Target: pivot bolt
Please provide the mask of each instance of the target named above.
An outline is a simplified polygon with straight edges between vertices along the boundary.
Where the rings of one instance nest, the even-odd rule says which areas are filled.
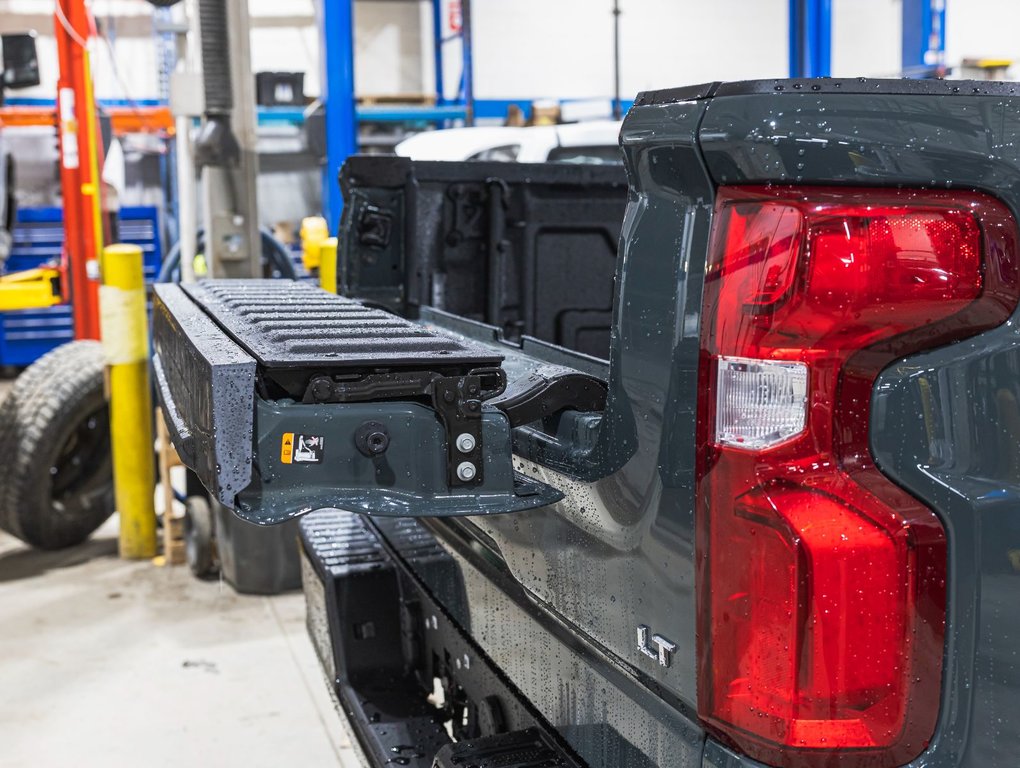
[[[456,448],[462,453],[467,454],[474,450],[476,446],[476,441],[473,435],[466,433],[462,433],[456,437]]]
[[[390,443],[390,438],[386,425],[375,421],[365,421],[357,430],[355,434],[355,444],[358,450],[365,456],[371,458],[378,456],[386,452]]]
[[[461,481],[466,482],[473,480],[476,476],[477,470],[474,464],[468,461],[466,461],[459,464],[457,468],[457,476]]]
[[[320,377],[314,380],[312,384],[312,394],[314,398],[319,401],[326,401],[332,394],[332,383],[329,379]]]

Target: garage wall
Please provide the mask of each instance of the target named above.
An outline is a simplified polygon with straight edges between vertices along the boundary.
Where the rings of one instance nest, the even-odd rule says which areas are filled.
[[[965,58],[1006,58],[1020,62],[1020,4],[1014,0],[947,0],[947,57],[949,62],[957,62]],[[1014,77],[1018,77],[1018,69],[1015,65],[1012,71]]]
[[[787,0],[621,0],[622,91],[629,96],[641,90],[721,79],[786,76],[787,68]],[[476,93],[480,98],[607,97],[612,91],[612,0],[474,0]],[[355,2],[357,88],[363,94],[416,93],[432,89],[431,16],[428,3],[411,0]],[[115,39],[113,55],[101,44],[93,61],[100,98],[152,98],[158,94],[156,51],[152,43],[151,7],[143,0],[93,0],[93,10]],[[900,64],[901,0],[834,0],[833,73],[838,76],[897,75]],[[318,38],[314,0],[248,0],[253,18],[252,45],[254,70],[305,70],[308,94],[319,93]],[[948,62],[974,56],[1020,58],[1020,3],[1015,0],[947,0]],[[44,85],[20,95],[53,96],[57,71],[55,45],[52,35],[52,0],[0,0],[0,31],[38,30]],[[447,92],[453,96],[460,73],[457,41],[447,44]]]
[[[902,0],[833,0],[832,75],[838,77],[878,76],[898,77],[901,70]],[[970,3],[972,0],[950,0],[951,3]]]
[[[782,76],[786,70],[786,0],[621,0],[621,76],[623,93],[722,79]],[[612,94],[612,55],[613,33],[612,0],[512,0],[473,0],[476,55],[476,93],[480,98],[549,97],[603,97]],[[447,80],[459,70],[453,66]]]
[[[94,50],[92,62],[97,96],[101,98],[150,98],[158,93],[156,50],[152,42],[151,6],[138,0],[94,0],[92,7],[99,24],[109,30],[114,41],[113,52],[102,42]],[[16,92],[11,96],[33,96],[54,98],[58,71],[56,42],[53,36],[53,0],[0,0],[0,32],[19,32],[34,30],[38,33],[37,48],[39,54],[42,83],[39,87]]]

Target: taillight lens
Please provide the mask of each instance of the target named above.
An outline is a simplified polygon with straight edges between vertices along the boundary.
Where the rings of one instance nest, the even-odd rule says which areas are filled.
[[[778,766],[895,766],[920,755],[933,734],[938,713],[945,624],[946,540],[937,515],[879,473],[869,453],[868,435],[872,384],[881,370],[896,358],[957,340],[1004,322],[1018,304],[1017,233],[1014,220],[1001,203],[980,194],[842,189],[724,188],[719,194],[704,296],[697,503],[699,626],[699,715],[723,739],[754,758]]]

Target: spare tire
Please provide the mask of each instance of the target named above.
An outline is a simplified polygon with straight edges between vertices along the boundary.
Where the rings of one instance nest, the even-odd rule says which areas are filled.
[[[104,356],[100,342],[78,341],[60,346],[38,360],[20,375],[0,408],[0,528],[35,547],[48,550],[64,548],[82,542],[115,511],[108,404],[104,392]]]

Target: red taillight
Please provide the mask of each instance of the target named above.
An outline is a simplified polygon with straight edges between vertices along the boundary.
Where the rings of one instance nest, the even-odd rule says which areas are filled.
[[[704,296],[697,503],[699,624],[699,715],[723,739],[760,761],[779,766],[896,766],[920,755],[933,734],[939,707],[945,616],[946,541],[936,515],[877,471],[868,444],[871,390],[878,373],[896,358],[957,340],[1004,322],[1018,303],[1017,229],[1004,206],[981,194],[836,189],[732,188],[720,190]]]

